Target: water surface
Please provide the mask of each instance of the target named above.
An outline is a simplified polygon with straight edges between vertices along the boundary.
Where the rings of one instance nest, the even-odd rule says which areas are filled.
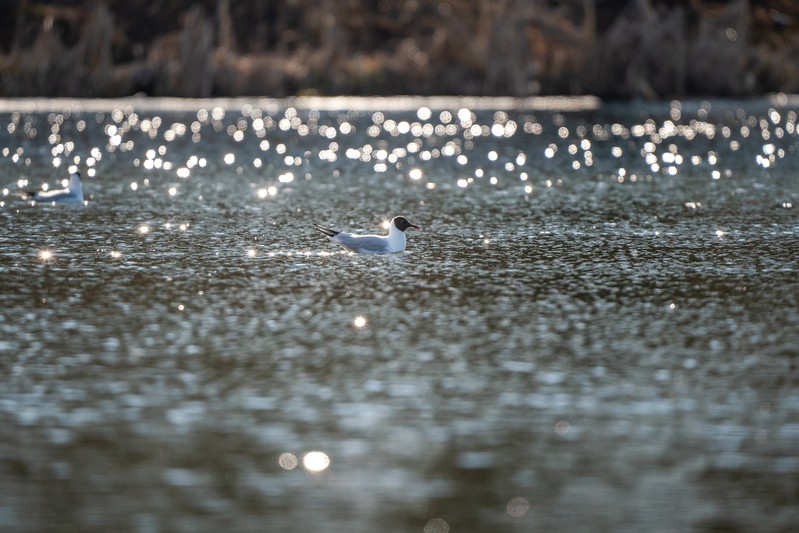
[[[786,99],[601,105],[594,100],[402,100],[3,101],[0,116],[0,530],[14,531],[525,531],[574,530],[623,531],[788,530],[799,521],[799,240],[796,105]],[[388,256],[347,254],[311,229],[314,222],[344,230],[376,233],[396,213],[424,227],[409,235],[407,253]],[[14,195],[21,189],[56,186],[71,164],[82,170],[88,202],[83,208],[30,204]]]

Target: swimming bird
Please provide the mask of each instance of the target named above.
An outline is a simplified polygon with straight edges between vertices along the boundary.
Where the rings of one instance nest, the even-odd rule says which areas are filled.
[[[23,193],[24,197],[39,202],[51,202],[60,203],[83,204],[84,200],[83,192],[80,174],[77,170],[70,174],[67,188],[43,191],[28,191]]]
[[[417,230],[421,228],[410,222],[403,216],[395,216],[390,222],[388,235],[384,236],[374,235],[356,235],[341,232],[327,228],[318,224],[314,224],[315,229],[329,237],[332,242],[352,252],[361,253],[393,253],[404,252],[406,245],[405,230],[412,228]]]

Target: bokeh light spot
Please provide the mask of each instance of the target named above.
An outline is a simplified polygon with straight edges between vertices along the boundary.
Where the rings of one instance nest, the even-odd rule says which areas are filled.
[[[303,466],[307,471],[316,473],[323,471],[329,467],[330,463],[330,459],[324,452],[318,451],[313,451],[306,454],[303,458]]]
[[[298,466],[299,462],[297,458],[294,454],[290,453],[284,453],[279,456],[278,461],[279,466],[285,470],[292,470]]]
[[[528,512],[530,506],[528,501],[521,497],[515,497],[508,502],[507,507],[507,513],[511,516],[516,517],[520,517],[524,515]]]
[[[449,524],[444,520],[440,518],[434,518],[429,520],[424,527],[424,533],[448,533],[450,529]]]
[[[570,425],[568,421],[564,420],[559,420],[555,425],[554,429],[555,433],[561,436],[567,434],[570,429]]]

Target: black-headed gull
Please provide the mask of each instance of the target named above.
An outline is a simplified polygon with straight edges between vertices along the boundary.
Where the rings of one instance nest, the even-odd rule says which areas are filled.
[[[40,202],[50,202],[80,204],[84,204],[84,199],[80,173],[75,171],[70,174],[67,188],[42,191],[25,192],[24,197]]]
[[[332,242],[352,252],[361,253],[391,253],[404,252],[406,245],[406,237],[404,231],[410,228],[421,229],[417,225],[410,223],[404,216],[396,216],[390,222],[388,235],[384,236],[372,235],[355,235],[348,233],[344,233],[327,228],[315,223],[314,228],[329,237]]]

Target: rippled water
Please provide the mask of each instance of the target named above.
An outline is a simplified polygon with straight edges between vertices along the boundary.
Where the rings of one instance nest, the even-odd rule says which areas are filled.
[[[283,101],[3,102],[0,127],[0,530],[19,531],[586,531],[788,530],[799,521],[799,204],[797,107],[786,101],[727,101],[626,105],[578,101],[342,100]],[[400,212],[424,229],[411,233],[406,254],[362,257],[340,251],[311,229],[313,222],[351,231],[381,232],[381,222]],[[21,188],[55,187],[73,163],[83,172],[88,204],[81,208],[29,204],[14,195]]]

